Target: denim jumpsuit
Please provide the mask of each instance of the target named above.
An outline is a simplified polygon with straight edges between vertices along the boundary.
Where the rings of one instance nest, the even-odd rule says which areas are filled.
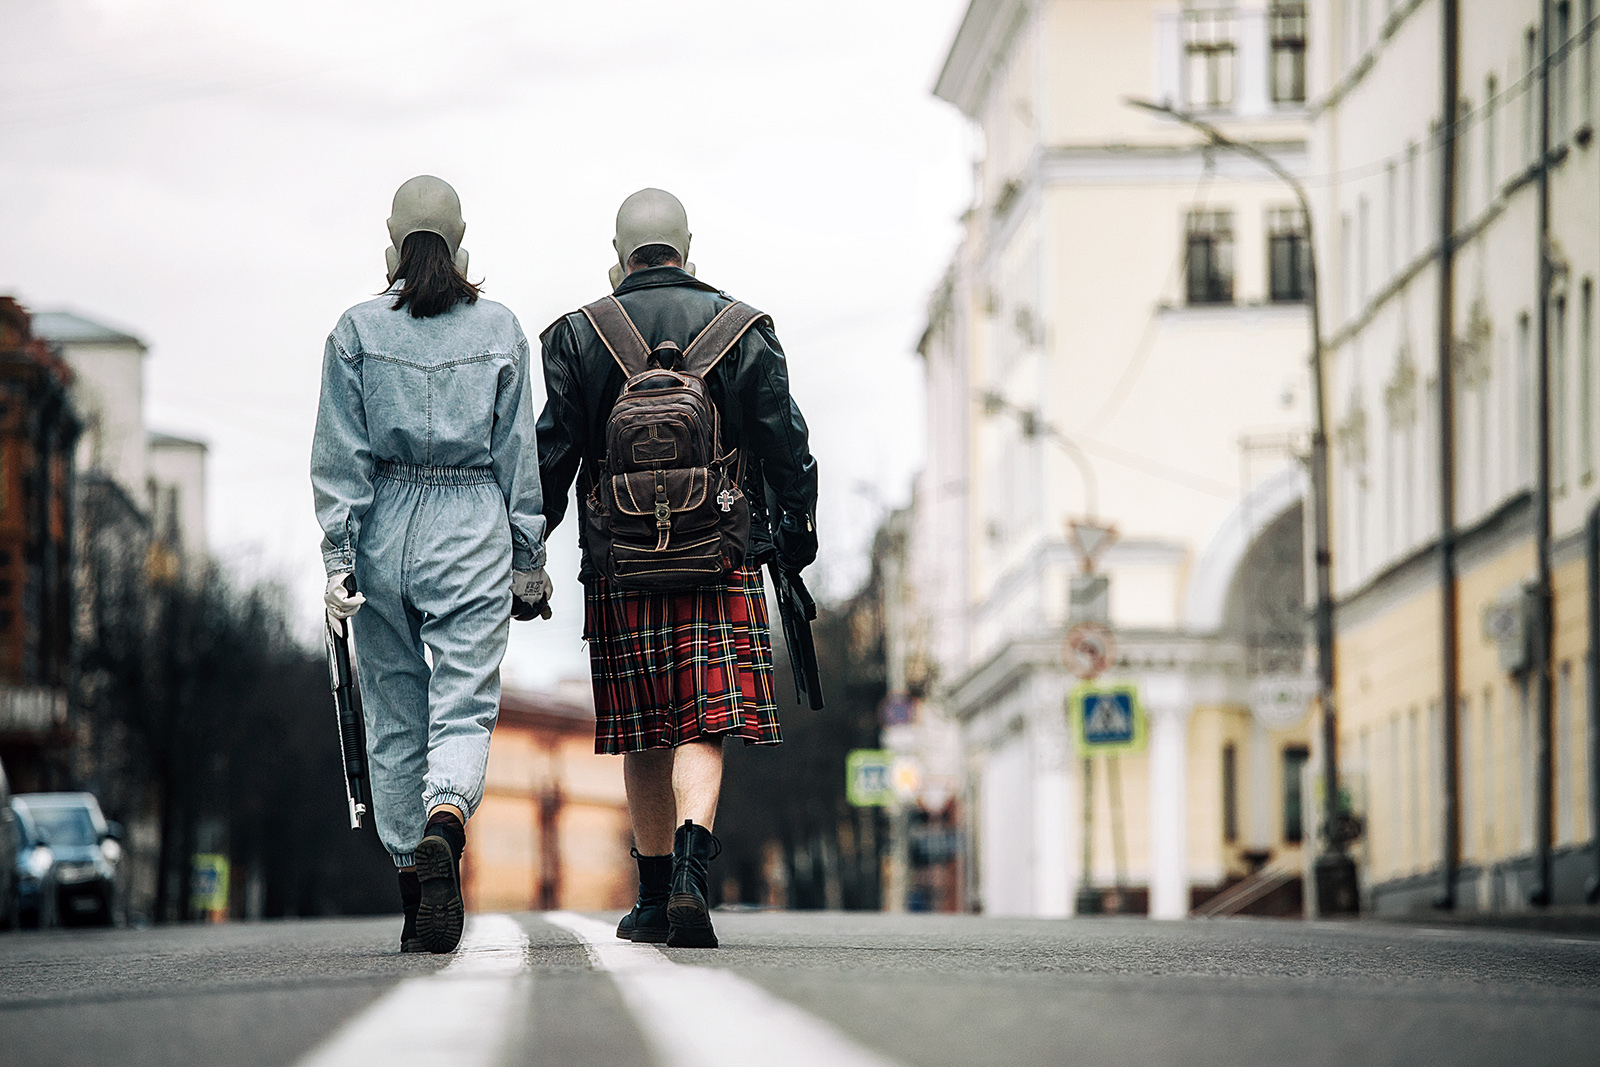
[[[351,621],[364,708],[377,831],[398,867],[411,865],[431,808],[448,803],[470,816],[482,798],[490,738],[500,703],[499,670],[508,639],[511,572],[544,565],[544,530],[529,374],[529,345],[515,316],[499,303],[481,299],[430,318],[414,318],[388,295],[347,310],[327,340],[311,471],[326,571],[350,571],[368,602]]]

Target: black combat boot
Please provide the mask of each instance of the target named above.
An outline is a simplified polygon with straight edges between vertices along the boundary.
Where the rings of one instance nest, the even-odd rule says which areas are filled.
[[[417,914],[421,899],[421,890],[417,872],[403,870],[398,872],[399,886],[403,906],[404,918],[400,944],[400,953],[419,953],[427,951],[417,934]]]
[[[669,930],[666,943],[669,947],[717,947],[718,943],[709,915],[708,864],[721,853],[721,845],[708,829],[686,820],[675,832],[670,893],[666,907]]]
[[[439,811],[430,818],[425,834],[415,853],[417,874],[420,884],[420,901],[417,914],[417,933],[423,947],[434,954],[452,952],[459,945],[464,923],[464,905],[460,886],[459,864],[465,841],[464,826],[452,813]]]
[[[664,943],[668,937],[667,901],[671,891],[673,855],[646,856],[631,848],[631,855],[636,859],[639,873],[639,885],[637,901],[632,911],[622,918],[616,932],[617,937],[632,941],[650,943]]]

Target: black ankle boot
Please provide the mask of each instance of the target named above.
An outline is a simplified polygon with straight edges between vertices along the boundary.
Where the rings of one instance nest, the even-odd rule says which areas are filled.
[[[401,953],[419,953],[427,951],[417,934],[416,918],[421,899],[421,889],[416,871],[398,871],[399,886],[404,916],[400,947]]]
[[[632,911],[622,918],[616,932],[618,938],[637,942],[656,943],[666,942],[668,935],[667,903],[671,890],[673,855],[644,856],[636,848],[630,850],[638,865],[639,885],[637,901]]]
[[[430,818],[425,834],[415,853],[420,890],[420,901],[417,916],[417,933],[424,949],[434,953],[452,952],[459,944],[464,924],[464,905],[460,887],[459,864],[465,841],[464,826],[454,815],[441,811]]]
[[[686,820],[675,833],[670,894],[667,903],[669,930],[666,944],[671,947],[717,947],[718,942],[709,915],[708,864],[720,854],[721,845],[708,829]]]

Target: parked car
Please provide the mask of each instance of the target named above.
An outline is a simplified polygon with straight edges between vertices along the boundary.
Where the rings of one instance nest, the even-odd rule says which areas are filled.
[[[19,908],[17,856],[20,846],[17,818],[9,805],[11,797],[8,780],[3,763],[0,763],[0,930],[8,930],[17,925]]]
[[[86,921],[110,924],[116,913],[117,870],[122,857],[120,826],[106,821],[94,796],[87,793],[16,794],[11,801],[27,845],[17,867],[23,876],[21,898],[23,922],[50,926],[57,920],[65,923]]]

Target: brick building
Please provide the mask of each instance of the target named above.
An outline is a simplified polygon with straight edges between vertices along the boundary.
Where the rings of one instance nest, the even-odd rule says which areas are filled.
[[[13,299],[0,296],[0,755],[18,792],[58,786],[66,768],[60,757],[66,742],[66,717],[72,658],[72,615],[73,455],[81,429],[68,397],[73,372],[32,329],[29,313]]]

